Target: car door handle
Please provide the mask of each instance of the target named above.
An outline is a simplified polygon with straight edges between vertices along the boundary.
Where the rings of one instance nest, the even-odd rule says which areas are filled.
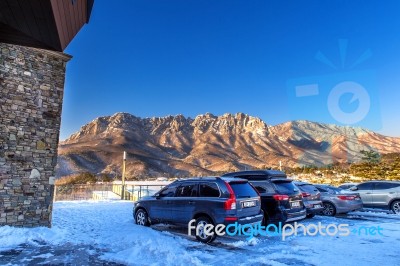
[[[395,194],[395,192],[389,192],[389,194]]]
[[[371,192],[367,192],[369,193],[365,193],[368,194],[373,194]]]
[[[190,203],[192,205],[196,203],[193,201],[189,201],[189,205]]]

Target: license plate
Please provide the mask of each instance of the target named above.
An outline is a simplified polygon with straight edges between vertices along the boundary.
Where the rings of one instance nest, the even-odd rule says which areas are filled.
[[[313,206],[315,207],[313,208],[321,208],[322,206],[318,204]]]
[[[256,206],[256,202],[254,201],[246,201],[242,202],[242,208],[245,208],[252,207]]]
[[[291,202],[291,207],[300,207],[300,202],[298,201],[294,201],[296,202]]]

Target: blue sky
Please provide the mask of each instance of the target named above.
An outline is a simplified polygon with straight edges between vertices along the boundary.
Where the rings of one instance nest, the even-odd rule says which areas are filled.
[[[60,138],[64,139],[88,122],[99,116],[111,115],[117,112],[128,112],[141,117],[163,116],[181,114],[192,117],[209,112],[217,115],[241,112],[260,117],[267,123],[273,125],[297,119],[364,127],[392,136],[400,136],[399,113],[400,91],[397,87],[400,83],[400,1],[356,1],[250,1],[134,0],[117,1],[95,0],[90,23],[83,28],[65,51],[73,56],[67,67],[61,134]],[[295,93],[297,86],[311,85],[318,88],[310,97],[300,97]],[[358,95],[351,86],[344,86],[344,82],[358,84],[368,97]],[[343,92],[337,97],[329,98],[332,93]],[[362,114],[357,112],[364,108],[369,112]],[[341,119],[354,117],[356,112],[360,119]],[[341,110],[342,118],[337,113]]]

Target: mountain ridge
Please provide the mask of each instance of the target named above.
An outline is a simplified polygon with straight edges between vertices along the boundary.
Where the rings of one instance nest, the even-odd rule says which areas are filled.
[[[286,166],[292,167],[304,165],[324,165],[339,162],[354,162],[361,159],[360,150],[375,150],[382,153],[400,152],[400,138],[388,137],[363,128],[336,125],[300,120],[286,122],[273,126],[269,125],[259,118],[242,113],[232,114],[228,113],[218,116],[208,113],[191,118],[182,115],[142,118],[126,113],[117,113],[110,116],[99,117],[83,126],[59,145],[58,176],[62,176],[86,171],[119,175],[121,167],[121,155],[124,150],[128,151],[127,173],[131,176],[174,176],[207,175],[234,170],[277,166],[280,161]]]

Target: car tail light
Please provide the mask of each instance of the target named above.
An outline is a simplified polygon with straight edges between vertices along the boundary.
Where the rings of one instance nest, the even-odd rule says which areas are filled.
[[[301,193],[303,197],[307,197],[311,196],[311,194],[306,192],[303,192]]]
[[[287,195],[273,195],[273,198],[278,201],[284,201],[289,199],[289,196]]]
[[[230,193],[229,199],[226,200],[224,204],[224,209],[227,210],[235,210],[236,208],[236,198],[234,192],[232,188],[229,184],[230,183],[225,182],[229,193]]]
[[[356,198],[356,196],[350,196],[340,195],[342,196],[337,196],[339,199],[344,200],[355,200]]]

